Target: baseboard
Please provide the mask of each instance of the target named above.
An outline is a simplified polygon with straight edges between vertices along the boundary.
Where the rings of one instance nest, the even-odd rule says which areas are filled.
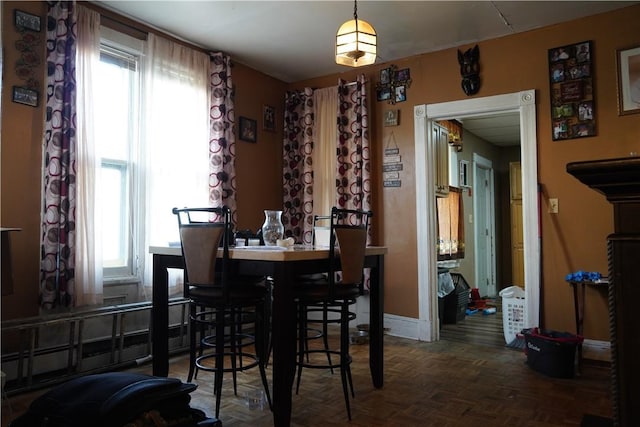
[[[424,341],[430,341],[429,327],[418,319],[388,314],[384,314],[384,325],[387,331],[386,333],[393,336]]]
[[[604,341],[585,339],[582,345],[582,355],[583,359],[595,360],[596,361],[611,362],[611,351],[610,342]]]
[[[422,322],[418,319],[388,314],[384,314],[384,325],[387,330],[387,334],[393,336],[423,341],[430,341],[430,327],[426,322]],[[607,341],[585,339],[582,346],[582,358],[609,363],[611,362],[611,352],[610,343]]]

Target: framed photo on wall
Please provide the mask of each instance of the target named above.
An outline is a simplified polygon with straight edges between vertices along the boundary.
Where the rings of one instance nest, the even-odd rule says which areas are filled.
[[[16,27],[20,30],[28,30],[37,32],[41,32],[41,20],[40,16],[35,15],[22,11],[16,9],[14,12],[14,22]]]
[[[630,48],[617,50],[617,66],[618,74],[617,78],[618,84],[618,113],[621,115],[640,113],[640,45]]]
[[[13,92],[12,101],[18,103],[34,107],[38,106],[39,95],[37,91],[29,88],[21,87],[17,86],[13,86]]]
[[[382,85],[386,85],[390,83],[391,79],[391,73],[394,71],[390,68],[385,68],[380,71],[380,84]]]
[[[275,107],[268,105],[263,105],[263,130],[274,132],[275,130]]]
[[[250,119],[246,117],[240,116],[239,121],[239,130],[238,135],[241,140],[254,143],[257,141],[257,124],[256,120]]]
[[[395,86],[395,102],[402,102],[406,101],[406,89],[405,85],[398,85],[400,86]]]
[[[593,50],[591,40],[559,47],[548,50],[549,75],[551,103],[552,140],[555,141],[592,136],[596,135],[595,99],[593,88],[593,69],[592,62]]]
[[[384,126],[397,126],[398,122],[399,110],[395,109],[391,109],[393,110],[387,110],[384,115]]]
[[[388,84],[385,86],[376,88],[376,91],[377,101],[382,101],[391,99],[391,89]]]

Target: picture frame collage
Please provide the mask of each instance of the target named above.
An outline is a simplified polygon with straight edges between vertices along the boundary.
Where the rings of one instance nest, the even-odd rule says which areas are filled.
[[[390,104],[394,104],[398,102],[403,102],[407,100],[407,90],[411,84],[410,69],[408,68],[398,70],[396,65],[392,65],[389,67],[385,68],[380,71],[379,81],[376,85],[376,97],[377,101],[386,101]]]
[[[548,50],[549,74],[551,100],[552,140],[554,141],[593,136],[597,135],[595,107],[595,98],[593,86],[593,68],[592,64],[593,48],[591,40],[559,47]]]

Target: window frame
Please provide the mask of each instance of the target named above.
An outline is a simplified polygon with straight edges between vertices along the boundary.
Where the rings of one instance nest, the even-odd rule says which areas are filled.
[[[145,196],[144,189],[140,184],[142,178],[140,174],[142,169],[137,166],[142,161],[140,149],[140,128],[139,124],[142,116],[142,97],[144,81],[144,64],[143,57],[146,42],[102,25],[100,41],[100,62],[104,53],[112,59],[109,63],[121,66],[137,72],[135,81],[131,88],[132,108],[132,115],[129,122],[136,125],[131,127],[128,132],[129,144],[129,152],[127,161],[101,157],[101,172],[106,165],[120,167],[126,165],[124,191],[122,203],[127,204],[128,212],[124,212],[122,219],[128,221],[128,228],[124,237],[127,255],[124,266],[105,267],[103,258],[100,263],[103,269],[103,281],[105,286],[124,283],[137,283],[142,281],[142,271],[140,267],[140,257],[144,247],[144,237],[140,225],[144,218],[144,204]]]

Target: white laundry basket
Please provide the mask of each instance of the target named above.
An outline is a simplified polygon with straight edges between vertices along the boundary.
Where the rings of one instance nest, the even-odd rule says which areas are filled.
[[[510,286],[500,291],[499,294],[502,299],[503,323],[504,336],[506,344],[511,344],[524,327],[525,317],[525,290],[518,286]]]

